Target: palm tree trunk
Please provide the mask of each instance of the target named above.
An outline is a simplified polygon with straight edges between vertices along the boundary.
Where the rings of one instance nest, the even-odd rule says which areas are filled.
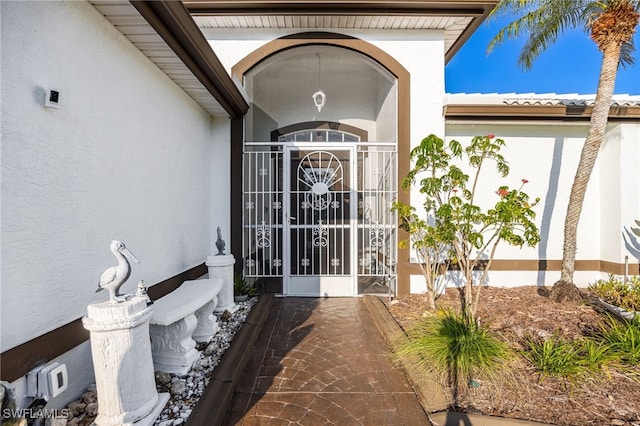
[[[615,42],[610,44],[604,51],[600,76],[597,93],[592,112],[589,131],[583,147],[570,195],[565,222],[562,268],[560,281],[573,284],[573,279],[577,246],[577,228],[589,179],[596,160],[606,127],[620,58],[621,45]]]

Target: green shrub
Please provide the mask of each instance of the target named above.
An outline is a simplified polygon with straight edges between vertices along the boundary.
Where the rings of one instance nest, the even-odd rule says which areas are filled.
[[[599,372],[601,371],[610,365],[619,361],[619,357],[612,349],[611,345],[605,341],[589,339],[581,340],[578,347],[581,364],[588,370],[592,372]]]
[[[237,274],[234,278],[234,296],[248,295],[250,296],[255,294],[255,288],[247,282],[242,274]]]
[[[629,322],[625,321],[620,321],[608,316],[607,320],[600,324],[600,330],[598,334],[600,338],[610,346],[611,350],[619,359],[624,364],[634,366],[640,365],[640,321]]]
[[[626,371],[638,372],[637,368],[640,364],[640,322],[634,322],[620,321],[608,315],[607,319],[599,324],[598,330],[589,337],[571,342],[565,341],[555,336],[545,340],[531,338],[527,340],[527,348],[523,354],[540,374],[541,379],[547,376],[558,377],[573,380],[585,377],[594,377],[593,373],[608,372],[610,366],[622,367]]]
[[[512,351],[505,342],[490,334],[487,328],[479,324],[474,320],[451,311],[442,311],[435,317],[426,318],[408,332],[409,338],[406,342],[396,347],[395,355],[410,360],[416,368],[436,374],[441,378],[447,378],[457,388],[458,382],[466,383],[473,378],[491,377],[510,361],[513,355]]]
[[[593,284],[589,285],[589,290],[595,295],[608,303],[622,308],[629,311],[640,311],[640,277],[634,276],[626,283],[610,274],[609,280],[599,280]]]
[[[584,364],[581,360],[580,353],[576,345],[554,336],[548,339],[536,339],[530,338],[526,341],[528,347],[524,354],[525,358],[529,360],[540,374],[540,379],[546,376],[559,377],[570,379],[575,379],[582,375],[585,369]]]

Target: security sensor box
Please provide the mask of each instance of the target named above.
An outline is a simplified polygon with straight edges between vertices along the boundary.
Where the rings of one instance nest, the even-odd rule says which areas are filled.
[[[44,105],[45,107],[58,109],[59,107],[60,93],[58,90],[54,89],[46,89],[45,92],[45,100]]]

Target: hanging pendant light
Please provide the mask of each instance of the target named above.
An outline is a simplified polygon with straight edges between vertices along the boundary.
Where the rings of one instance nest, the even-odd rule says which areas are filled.
[[[320,113],[326,102],[326,95],[323,90],[319,88],[312,96],[314,104]],[[318,60],[318,87],[320,87],[321,65],[320,58],[320,54],[316,53]]]
[[[318,110],[320,113],[325,104],[326,100],[326,95],[321,88],[319,90],[315,92],[312,96],[315,105]]]

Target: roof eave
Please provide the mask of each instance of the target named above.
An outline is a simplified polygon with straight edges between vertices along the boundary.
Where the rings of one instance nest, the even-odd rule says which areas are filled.
[[[194,75],[220,104],[231,118],[243,116],[247,111],[249,106],[242,93],[227,73],[222,64],[213,51],[185,6],[180,2],[164,0],[145,1],[141,0],[131,0],[130,2]]]
[[[552,105],[526,105],[466,104],[448,104],[443,107],[443,116],[448,120],[522,120],[551,120],[574,121],[587,121],[591,120],[592,106]],[[640,121],[640,106],[619,106],[615,105],[610,108],[609,119],[613,121]]]
[[[275,2],[271,0],[183,0],[184,4],[191,14],[195,16],[220,16],[243,15],[247,16],[292,15],[316,15],[320,16],[335,14],[349,16],[375,16],[379,15],[390,16],[467,16],[472,17],[472,21],[445,53],[445,63],[448,63],[473,33],[484,21],[499,0],[442,0],[384,1],[380,0],[344,1],[331,0],[299,1],[292,0]]]
[[[193,15],[326,15],[330,14],[351,15],[385,15],[424,16],[474,16],[492,10],[498,2],[497,0],[450,0],[378,1],[374,0],[362,1],[344,1],[326,0],[302,1],[240,0],[182,0],[186,7]]]

